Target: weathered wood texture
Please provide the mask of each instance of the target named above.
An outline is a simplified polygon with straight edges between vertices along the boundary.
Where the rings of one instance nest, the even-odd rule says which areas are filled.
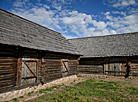
[[[81,58],[79,62],[80,65],[99,65],[104,64],[104,59],[102,58]]]
[[[126,65],[128,59],[126,58],[128,57],[112,57],[110,58],[105,58],[104,70],[104,74],[116,76],[125,76],[126,74],[126,69],[125,65]]]
[[[78,72],[83,73],[96,73],[103,74],[103,65],[78,65]]]
[[[44,82],[57,78],[60,78],[61,76],[61,60],[59,59],[52,59],[54,60],[50,59],[42,59],[42,65],[41,69],[42,67],[41,71],[41,75],[43,78]]]
[[[35,58],[31,59],[33,58],[22,58],[22,68],[21,81],[21,85],[33,84],[37,82],[37,59],[33,59]]]
[[[125,68],[126,63],[106,63],[108,64],[104,64],[104,74],[112,75],[117,76],[124,76],[126,73],[126,66]]]
[[[138,78],[138,58],[133,58],[131,59],[130,68],[130,75],[133,76],[137,76]]]
[[[71,75],[79,73],[77,72],[78,62],[77,60],[76,60],[69,60],[68,65],[69,63],[69,73],[67,74]]]
[[[78,56],[68,54],[54,53],[45,52],[44,55],[45,57],[43,58],[50,59],[67,59],[76,60]]]
[[[9,57],[0,57],[0,91],[5,90],[8,88],[10,88],[16,86],[17,72],[17,58]]]

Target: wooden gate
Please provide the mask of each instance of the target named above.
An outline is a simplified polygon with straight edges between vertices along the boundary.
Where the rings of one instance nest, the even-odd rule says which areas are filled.
[[[37,82],[37,59],[26,58],[22,58],[22,66],[21,81],[21,85],[23,85],[32,84]]]
[[[125,68],[126,63],[125,62],[123,63],[116,62],[118,61],[118,59],[114,59],[108,62],[109,63],[104,64],[104,73],[109,75],[120,76],[125,76],[126,72],[126,66]],[[115,62],[115,60],[116,60],[116,61]]]
[[[62,76],[67,76],[69,73],[69,63],[68,65],[69,60],[65,59],[62,59]]]

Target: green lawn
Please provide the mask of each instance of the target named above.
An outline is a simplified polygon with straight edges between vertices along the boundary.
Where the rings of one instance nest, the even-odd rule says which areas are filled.
[[[49,94],[47,93],[44,95],[33,100],[27,101],[30,102],[114,102],[138,102],[138,89],[131,86],[132,85],[128,82],[112,81],[106,81],[100,80],[100,81],[93,79],[89,79],[86,81],[77,83],[76,85],[72,86],[66,86],[65,85],[64,90],[62,90],[57,93],[56,92],[54,93]],[[72,83],[74,83],[73,81]]]

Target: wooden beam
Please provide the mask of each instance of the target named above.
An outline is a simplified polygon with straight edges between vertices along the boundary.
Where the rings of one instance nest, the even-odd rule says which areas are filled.
[[[35,60],[27,60],[24,62],[37,62],[37,59],[33,59]]]
[[[19,86],[21,85],[21,75],[22,63],[22,58],[18,58],[18,63],[17,74],[17,78],[16,85]]]
[[[62,58],[60,61],[60,72],[62,78]]]

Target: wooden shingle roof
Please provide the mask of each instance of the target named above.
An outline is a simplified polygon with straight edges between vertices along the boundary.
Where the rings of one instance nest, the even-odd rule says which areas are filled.
[[[82,57],[84,58],[93,57],[103,57],[124,56],[133,56],[138,55],[138,32],[136,32],[134,33],[120,34],[104,36],[94,37],[79,38],[73,39],[69,39],[69,43],[70,42],[80,50],[83,55]]]
[[[6,44],[11,45],[24,47],[33,49],[49,51],[63,53],[77,55],[81,55],[79,51],[77,51],[76,47],[75,47],[67,40],[66,39],[63,35],[55,31],[49,29],[33,22],[25,19],[16,15],[6,11],[2,9],[0,9],[0,43],[2,44]]]

